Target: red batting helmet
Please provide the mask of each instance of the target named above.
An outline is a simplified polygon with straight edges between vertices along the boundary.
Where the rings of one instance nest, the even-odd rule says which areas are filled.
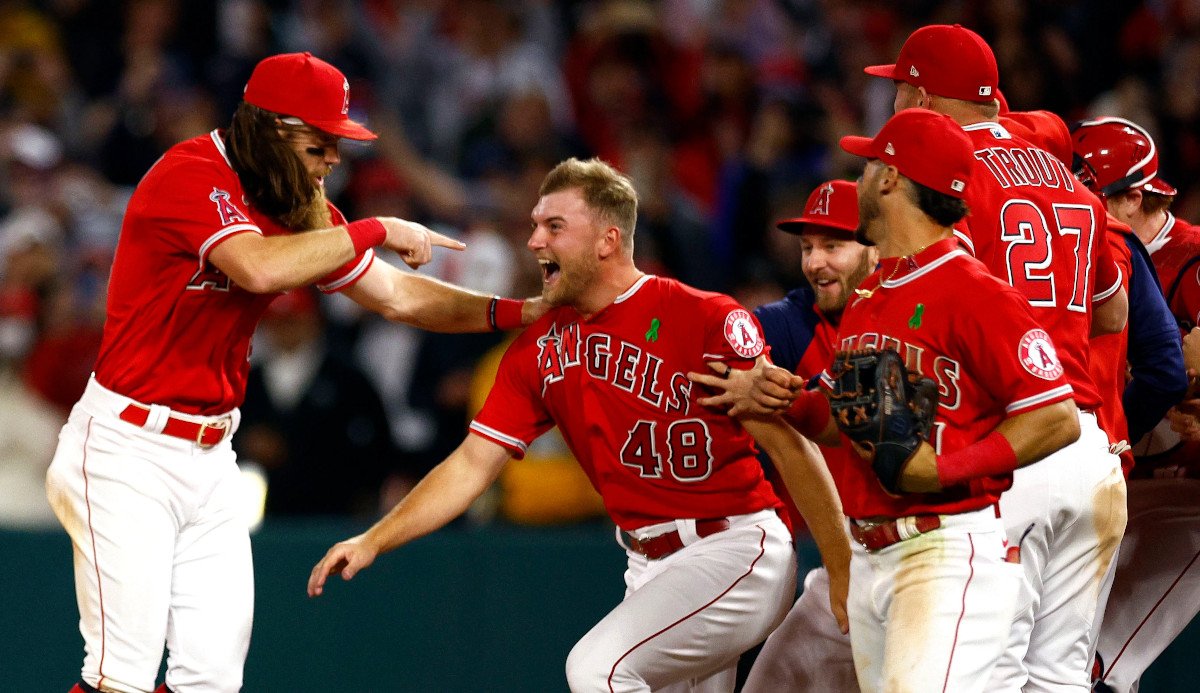
[[[1074,126],[1072,135],[1076,174],[1090,189],[1105,196],[1110,196],[1132,188],[1169,196],[1177,194],[1176,189],[1158,177],[1159,158],[1154,141],[1144,129],[1130,121],[1115,117],[1104,117],[1083,121]]]

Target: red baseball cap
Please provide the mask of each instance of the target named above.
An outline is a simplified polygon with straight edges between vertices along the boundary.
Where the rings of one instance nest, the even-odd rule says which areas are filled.
[[[776,228],[789,233],[802,234],[809,230],[816,232],[840,231],[852,236],[856,232],[859,222],[857,194],[857,186],[855,182],[840,180],[833,180],[822,184],[812,191],[806,202],[803,214],[798,217],[781,220],[776,223]]]
[[[243,101],[265,110],[282,115],[297,117],[305,123],[330,134],[354,140],[374,140],[377,135],[348,117],[349,105],[349,83],[343,73],[330,64],[307,52],[274,55],[260,61],[251,75],[244,91]]]
[[[877,65],[863,68],[867,74],[905,82],[916,87],[923,87],[931,94],[949,98],[982,103],[989,103],[998,96],[998,68],[993,51],[978,34],[960,25],[927,25],[913,32],[902,47],[896,63],[887,65]]]
[[[870,159],[878,159],[886,164],[894,166],[907,178],[951,197],[962,198],[968,183],[973,160],[973,149],[970,139],[958,124],[947,115],[920,108],[904,109],[893,116],[874,138],[851,136],[842,137],[839,144],[847,152]]]

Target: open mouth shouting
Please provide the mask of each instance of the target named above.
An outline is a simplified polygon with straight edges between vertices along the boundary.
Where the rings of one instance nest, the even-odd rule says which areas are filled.
[[[556,282],[560,275],[560,266],[555,262],[545,259],[539,259],[538,261],[542,271],[543,283],[550,286]]]

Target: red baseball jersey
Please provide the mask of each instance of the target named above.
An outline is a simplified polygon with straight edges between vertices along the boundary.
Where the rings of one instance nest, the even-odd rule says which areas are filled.
[[[174,145],[149,171],[137,187],[127,207],[111,273],[103,340],[94,373],[102,386],[143,403],[164,405],[182,412],[205,415],[222,414],[241,404],[244,398],[252,335],[264,311],[277,294],[255,294],[240,288],[208,261],[209,253],[224,240],[241,233],[257,233],[268,236],[292,233],[248,205],[239,179],[227,159],[221,134],[217,131]],[[337,291],[354,284],[367,270],[375,257],[370,249],[317,284],[324,291]],[[334,224],[345,223],[342,214],[330,205]]]
[[[1107,434],[1111,443],[1125,442],[1130,444],[1127,419],[1123,408],[1123,396],[1127,375],[1128,329],[1128,323],[1120,333],[1101,335],[1092,338],[1089,367],[1090,374],[1103,399],[1103,405],[1096,410],[1099,425]],[[1128,291],[1132,269],[1130,248],[1126,243],[1125,237],[1133,234],[1132,228],[1109,215],[1107,239],[1113,257],[1121,271],[1122,286]],[[1132,451],[1128,450],[1120,454],[1124,471],[1127,476],[1134,463]]]
[[[836,350],[837,329],[815,304],[813,309],[819,319],[814,330],[813,338],[796,367],[795,374],[805,378],[813,378],[828,368],[832,361]]]
[[[1200,323],[1200,227],[1189,224],[1168,212],[1165,225],[1146,246],[1172,313],[1186,330]]]
[[[1024,296],[995,276],[958,246],[956,238],[943,239],[912,258],[889,258],[861,285],[865,288],[877,287],[871,297],[853,297],[844,312],[838,329],[838,349],[893,348],[905,358],[909,372],[931,377],[938,383],[939,401],[930,442],[939,454],[953,453],[987,436],[1007,417],[1068,399],[1073,395],[1050,337],[1035,319]],[[857,456],[844,436],[828,465],[837,479],[845,514],[853,518],[898,517],[923,513],[959,513],[980,509],[997,502],[1001,493],[1011,486],[1012,474],[983,478],[933,494],[887,495],[868,462]],[[833,387],[829,370],[821,374],[824,387]]]
[[[695,403],[688,371],[708,372],[707,361],[725,361],[733,367],[749,367],[765,346],[757,320],[728,296],[696,290],[675,280],[646,275],[599,313],[586,320],[568,306],[555,309],[526,329],[506,351],[487,401],[470,426],[471,432],[503,446],[520,458],[534,439],[557,424],[567,444],[602,497],[613,521],[625,531],[678,518],[707,518],[748,513],[781,506],[763,474],[752,438],[733,417]]]
[[[1075,398],[1081,408],[1096,409],[1102,401],[1088,371],[1090,334],[1093,303],[1107,299],[1119,291],[1121,278],[1106,241],[1106,212],[1100,201],[1088,191],[1057,157],[1011,134],[1000,123],[984,122],[963,127],[975,146],[975,162],[965,199],[970,211],[958,232],[973,254],[994,274],[1024,294],[1036,318],[1053,337],[1069,383],[1075,391]]]

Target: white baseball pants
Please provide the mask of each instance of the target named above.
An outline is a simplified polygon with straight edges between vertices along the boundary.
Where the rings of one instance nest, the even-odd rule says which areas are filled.
[[[1118,547],[1126,526],[1126,487],[1118,457],[1109,453],[1109,442],[1092,413],[1080,412],[1081,437],[1075,442],[1040,461],[1015,471],[1013,487],[1001,496],[1000,509],[1011,545],[1020,545],[1021,564],[1026,571],[1008,648],[995,670],[987,690],[1031,693],[1076,691],[1083,693],[1090,689],[1090,668],[1105,603],[1112,584]]]
[[[1104,663],[1104,683],[1118,693],[1137,693],[1139,680],[1144,672],[1200,611],[1200,480],[1172,479],[1136,479],[1128,482],[1128,525],[1120,548],[1115,577],[1101,624],[1097,650]]]
[[[693,520],[681,520],[641,529],[634,535],[643,540],[667,530],[679,530],[685,548],[656,561],[627,550],[626,597],[573,647],[566,662],[567,679],[572,693],[610,693],[655,692],[732,693],[735,684],[737,660],[743,652],[763,641],[781,621],[795,593],[796,561],[788,529],[772,510],[730,518],[731,528],[704,538],[696,537]]]
[[[795,693],[859,693],[849,635],[841,633],[829,603],[829,575],[823,566],[809,572],[804,581],[803,591],[783,621],[768,638],[753,665],[743,688],[743,693],[777,693],[784,691]]]
[[[132,401],[100,386],[93,378],[62,430],[56,454],[47,476],[47,498],[73,542],[76,593],[86,654],[81,677],[91,686],[129,693],[153,691],[165,643],[168,651],[166,683],[175,693],[231,693],[240,690],[252,624],[253,584],[250,545],[246,523],[237,508],[239,475],[229,438],[207,450],[191,442],[144,430],[116,416]]]
[[[1004,528],[991,506],[983,510],[953,515],[942,515],[942,527],[871,553],[853,541],[849,599],[850,635],[858,680],[864,693],[969,693],[987,691],[988,676],[1005,647],[1021,578],[1021,566],[1005,561]]]

